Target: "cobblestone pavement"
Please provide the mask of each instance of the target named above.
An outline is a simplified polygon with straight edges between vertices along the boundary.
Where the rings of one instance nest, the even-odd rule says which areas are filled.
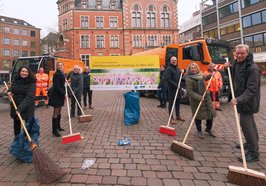
[[[231,165],[242,166],[237,160],[237,156],[240,156],[240,151],[234,148],[237,141],[236,128],[233,107],[228,103],[222,103],[221,107],[223,111],[217,113],[213,128],[218,137],[213,138],[206,135],[206,139],[200,139],[196,137],[196,130],[194,125],[186,143],[194,148],[194,153],[195,161],[189,160],[171,151],[169,147],[174,139],[181,141],[184,136],[192,117],[189,105],[181,105],[181,114],[186,118],[186,122],[179,122],[175,126],[177,133],[177,137],[172,137],[158,132],[160,125],[167,123],[168,116],[167,109],[157,108],[158,100],[149,98],[141,98],[141,118],[140,123],[132,126],[124,126],[123,119],[124,100],[122,91],[95,91],[93,97],[93,103],[94,109],[85,110],[85,113],[93,115],[93,121],[89,123],[79,123],[75,117],[72,121],[73,127],[73,132],[80,132],[84,138],[83,140],[75,143],[64,145],[61,144],[61,138],[52,137],[51,124],[52,107],[46,108],[43,107],[37,108],[36,115],[40,120],[41,130],[41,134],[39,138],[39,147],[48,154],[64,169],[69,172],[67,175],[53,185],[146,185],[159,186],[163,185],[168,186],[188,186],[192,185],[201,186],[215,185],[216,186],[230,185],[227,180],[228,166]],[[26,185],[30,186],[39,184],[36,177],[33,164],[22,163],[9,153],[8,149],[13,139],[13,123],[9,116],[9,106],[6,104],[0,104],[0,185]],[[255,115],[260,135],[260,162],[249,164],[249,168],[266,173],[266,128],[264,127],[266,118],[266,102],[264,98],[266,95],[266,85],[262,85],[262,91],[261,108],[259,113]],[[81,169],[84,159],[93,159],[97,161],[90,168],[85,170]],[[118,146],[117,141],[125,137],[131,138],[131,144],[127,146]],[[66,107],[63,109],[62,120],[63,128],[68,129],[68,121]],[[69,130],[67,130],[61,134],[66,136]]]

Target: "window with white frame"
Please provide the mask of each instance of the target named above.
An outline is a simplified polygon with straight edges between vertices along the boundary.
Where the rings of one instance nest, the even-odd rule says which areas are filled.
[[[10,49],[4,49],[4,56],[10,56]]]
[[[67,26],[68,28],[67,23],[67,19],[64,19],[63,22],[63,27],[62,28],[63,30],[67,30]]]
[[[151,47],[158,46],[157,41],[157,36],[148,36],[148,43],[147,43],[149,47]]]
[[[110,39],[110,48],[118,48],[118,36],[111,36]]]
[[[20,40],[18,39],[14,39],[13,41],[13,45],[18,46],[20,45]]]
[[[28,36],[28,30],[22,30],[22,35],[24,36]]]
[[[102,17],[96,17],[96,28],[103,28],[104,24],[103,21],[104,23],[104,18]]]
[[[133,47],[135,48],[139,48],[143,47],[143,45],[142,36],[140,35],[134,35],[133,38]]]
[[[80,45],[81,43],[80,48],[89,48],[90,47],[89,44],[89,35],[81,35],[80,38]]]
[[[118,18],[116,17],[110,17],[110,28],[117,28],[118,22]]]
[[[10,27],[6,27],[5,25],[4,30],[5,33],[10,33],[11,30]]]
[[[136,3],[133,7],[132,14],[132,27],[135,28],[140,28],[141,26],[141,9],[139,5],[137,4]]]
[[[4,38],[4,44],[10,44],[10,38]]]
[[[155,28],[156,26],[155,11],[155,7],[153,5],[149,5],[148,7],[147,14],[147,27],[151,28]]]
[[[102,35],[97,35],[96,38],[96,48],[104,48],[105,47],[105,43],[104,36]]]
[[[22,40],[22,46],[28,46],[28,41],[26,40]]]
[[[28,55],[28,51],[24,51],[23,49],[22,53],[22,57],[27,57]]]
[[[19,29],[15,28],[14,27],[13,34],[17,35],[21,34],[19,32]]]
[[[13,53],[14,58],[15,57],[19,57],[19,50],[14,50]]]
[[[88,28],[89,27],[88,22],[88,16],[81,16],[81,23],[80,27],[83,28]]]
[[[169,13],[170,11],[168,6],[164,5],[162,8],[161,15],[161,27],[164,28],[169,28],[170,24],[170,18]]]
[[[162,36],[162,43],[163,41],[162,45],[165,46],[171,44],[171,36]]]
[[[88,66],[89,66],[90,59],[90,55],[88,54],[81,54],[81,61],[83,61],[87,67]]]

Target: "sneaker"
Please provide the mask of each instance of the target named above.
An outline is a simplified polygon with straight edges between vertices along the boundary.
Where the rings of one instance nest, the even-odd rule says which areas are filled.
[[[205,138],[203,133],[202,132],[198,132],[197,136],[201,139],[204,139]]]
[[[175,120],[185,121],[185,119],[184,119],[180,116],[179,116],[175,118],[177,119]]]
[[[163,108],[163,105],[159,105],[156,107],[160,108]]]
[[[258,162],[259,161],[259,157],[256,157],[250,154],[246,154],[245,157],[246,155],[246,161],[247,163],[251,163]],[[238,157],[238,161],[243,162],[243,161],[242,157]]]
[[[215,139],[216,135],[210,130],[206,129],[205,132],[212,137],[214,137]]]

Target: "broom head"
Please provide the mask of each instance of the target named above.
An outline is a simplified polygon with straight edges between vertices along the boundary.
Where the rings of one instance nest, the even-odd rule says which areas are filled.
[[[193,148],[185,144],[174,140],[170,147],[173,152],[180,154],[180,155],[192,160],[194,160],[193,149]]]
[[[33,155],[33,161],[36,172],[37,177],[40,182],[44,184],[50,184],[54,182],[62,177],[67,173],[61,169],[56,163],[52,161],[50,157],[45,153],[38,149],[36,145],[34,145],[32,149]]]
[[[172,136],[176,136],[176,132],[175,128],[170,127],[162,125],[161,124],[159,132],[165,134]]]
[[[92,115],[81,115],[83,116],[79,116],[78,121],[80,123],[88,122],[92,121]]]
[[[235,184],[242,186],[249,186],[253,185],[260,186],[265,186],[266,184],[266,177],[264,173],[249,169],[246,169],[242,167],[238,167],[229,165],[229,169],[228,178],[229,182]]]
[[[81,133],[73,133],[62,137],[62,144],[66,144],[78,141],[82,139],[81,135],[79,134]]]

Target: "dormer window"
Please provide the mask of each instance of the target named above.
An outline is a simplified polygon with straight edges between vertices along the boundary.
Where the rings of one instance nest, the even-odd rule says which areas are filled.
[[[1,18],[1,21],[5,22],[5,18]]]
[[[28,25],[25,21],[24,24],[26,27]]]
[[[14,24],[17,24],[18,23],[15,19],[14,22]]]

